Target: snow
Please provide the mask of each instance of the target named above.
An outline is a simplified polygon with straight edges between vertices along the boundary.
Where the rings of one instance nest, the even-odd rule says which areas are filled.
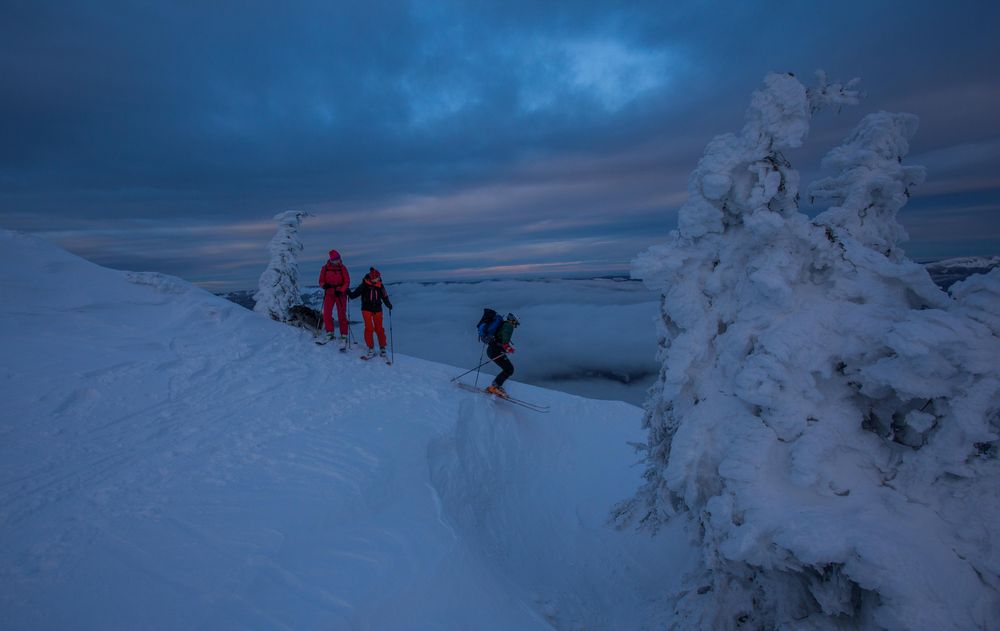
[[[254,311],[286,323],[289,319],[289,309],[299,303],[299,297],[297,252],[303,251],[303,246],[298,237],[298,227],[304,218],[312,215],[303,211],[285,211],[274,216],[274,220],[278,223],[278,229],[268,246],[270,257],[268,266],[258,280],[258,289],[254,297],[255,304]]]
[[[814,184],[813,195],[835,204],[812,220],[798,210],[799,176],[781,152],[801,145],[817,105],[838,102],[805,89],[790,75],[769,75],[752,100],[743,130],[713,139],[690,180],[690,199],[680,211],[680,230],[636,259],[634,274],[664,296],[658,327],[662,370],[646,405],[646,481],[633,500],[618,506],[618,517],[654,529],[686,522],[699,533],[702,556],[699,569],[687,576],[673,603],[677,628],[942,629],[992,628],[1000,615],[1000,459],[1000,376],[996,370],[1000,349],[1000,270],[967,278],[943,293],[922,266],[907,259],[900,245],[906,234],[895,218],[924,171],[904,162],[918,122],[909,114],[870,113],[823,163],[836,173]]]
[[[658,539],[608,525],[608,509],[639,485],[642,473],[627,442],[641,440],[640,409],[625,403],[594,401],[509,381],[512,394],[552,406],[545,416],[458,389],[448,381],[462,370],[398,354],[392,367],[315,345],[309,335],[167,276],[102,269],[34,237],[0,231],[0,393],[6,405],[0,421],[0,619],[8,629],[210,628],[502,629],[663,627],[672,615],[664,600],[698,558],[681,523]]]
[[[506,280],[467,282],[390,282],[387,287],[397,304],[392,314],[395,349],[405,354],[457,366],[476,366],[481,348],[475,341],[469,322],[477,322],[485,306],[516,312],[522,323],[515,334],[517,379],[525,383],[591,398],[622,400],[641,407],[658,373],[655,323],[659,318],[659,295],[645,287],[641,281],[618,278]],[[959,280],[1000,265],[1000,257],[968,259],[951,259],[925,265],[933,280],[944,288]],[[318,310],[322,303],[322,292],[313,288],[304,301]],[[234,292],[224,296],[252,308],[246,292]],[[350,306],[358,330],[358,305]],[[485,367],[484,372],[494,374],[495,368]]]
[[[490,282],[471,293],[467,285],[391,285],[398,317],[393,366],[314,345],[311,335],[161,274],[118,272],[95,266],[32,236],[0,231],[0,393],[6,406],[0,421],[0,618],[4,628],[20,628],[695,629],[990,629],[1000,617],[1000,379],[1000,272],[993,259],[960,259],[941,269],[993,268],[940,289],[924,267],[907,259],[896,215],[925,174],[905,161],[917,117],[883,112],[867,115],[823,163],[833,174],[804,189],[832,206],[812,220],[799,210],[800,176],[782,152],[803,145],[813,116],[826,107],[857,103],[853,84],[828,84],[807,89],[792,75],[769,75],[752,99],[743,130],[711,140],[691,180],[677,231],[636,259],[634,274],[649,287],[604,279],[581,293],[577,284]],[[449,380],[477,362],[473,326],[485,305],[519,315],[512,395],[551,407],[544,415],[456,387]],[[586,399],[524,384],[578,378],[596,365],[631,378],[649,366],[643,318],[655,319],[658,374],[643,411],[626,403]],[[619,524],[637,523],[658,536],[610,525],[611,506]],[[643,449],[645,472],[636,467],[630,443]]]

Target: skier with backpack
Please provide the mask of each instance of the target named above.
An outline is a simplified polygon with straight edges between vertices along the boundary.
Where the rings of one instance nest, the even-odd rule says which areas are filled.
[[[348,321],[346,315],[347,297],[350,281],[350,277],[347,269],[344,265],[337,250],[329,250],[329,259],[320,272],[318,284],[324,290],[323,313],[324,323],[328,341],[336,339],[334,330],[332,310],[336,304],[341,341],[345,348],[348,340]]]
[[[488,357],[502,370],[487,388],[486,392],[505,398],[509,398],[503,387],[503,383],[514,373],[514,367],[508,356],[515,351],[510,341],[515,328],[520,325],[514,314],[508,313],[505,319],[492,309],[486,308],[477,328],[480,341],[486,344]]]
[[[381,274],[372,266],[369,272],[365,275],[362,281],[355,289],[348,292],[348,296],[352,299],[360,297],[362,301],[362,313],[364,320],[364,337],[368,350],[365,359],[374,357],[374,338],[377,334],[380,348],[379,355],[386,358],[386,335],[382,323],[383,318],[382,307],[383,303],[391,311],[393,307],[386,290],[382,283]]]

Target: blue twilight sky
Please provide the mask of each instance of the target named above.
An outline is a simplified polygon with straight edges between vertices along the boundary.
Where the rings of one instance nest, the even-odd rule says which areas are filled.
[[[0,226],[39,234],[104,266],[171,273],[216,290],[253,287],[265,265],[276,212],[295,209],[314,213],[302,226],[302,281],[310,283],[333,246],[358,275],[374,264],[390,281],[625,272],[631,257],[673,229],[689,175],[712,135],[739,129],[750,94],[768,71],[793,71],[808,85],[815,69],[825,69],[833,80],[860,77],[867,97],[861,106],[818,116],[806,146],[789,156],[807,182],[817,176],[819,160],[868,112],[882,110],[915,112],[922,120],[909,163],[928,166],[928,178],[900,216],[912,239],[905,249],[913,259],[1000,254],[1000,11],[992,2],[849,1],[451,2],[344,2],[3,0],[0,32]]]

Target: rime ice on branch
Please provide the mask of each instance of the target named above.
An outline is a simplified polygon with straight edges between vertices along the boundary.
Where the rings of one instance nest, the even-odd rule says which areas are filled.
[[[290,307],[300,303],[301,297],[297,282],[298,276],[297,255],[303,248],[298,236],[298,227],[304,217],[312,215],[303,211],[287,211],[277,214],[274,218],[278,223],[278,229],[268,246],[271,256],[269,264],[259,279],[258,290],[254,296],[256,303],[253,311],[264,314],[278,321],[288,321]]]
[[[1000,613],[1000,463],[997,459],[1000,395],[995,357],[1000,357],[1000,271],[957,284],[949,295],[938,290],[922,267],[906,259],[900,245],[906,234],[895,218],[924,170],[902,165],[918,120],[909,114],[870,114],[823,163],[837,173],[813,185],[811,195],[836,204],[812,221],[798,209],[799,176],[781,152],[802,145],[812,115],[825,106],[857,102],[853,84],[829,86],[821,74],[819,87],[807,91],[793,76],[771,74],[753,96],[742,132],[712,139],[689,182],[689,199],[680,210],[678,231],[634,260],[634,275],[662,294],[658,346],[662,370],[646,404],[645,485],[615,512],[622,524],[634,520],[653,530],[666,519],[688,519],[704,547],[703,568],[676,599],[677,627],[769,629],[793,624],[816,628],[988,628]]]
[[[894,261],[902,260],[903,254],[895,246],[908,238],[905,231],[895,219],[897,213],[909,198],[911,189],[924,180],[925,172],[922,167],[904,166],[901,159],[909,152],[908,139],[914,135],[918,125],[917,117],[910,114],[881,112],[867,116],[842,145],[829,153],[823,161],[823,168],[837,171],[838,175],[821,180],[810,187],[810,195],[814,200],[832,202],[837,204],[825,212],[817,223],[831,227],[836,233],[847,232],[863,246],[882,253]]]

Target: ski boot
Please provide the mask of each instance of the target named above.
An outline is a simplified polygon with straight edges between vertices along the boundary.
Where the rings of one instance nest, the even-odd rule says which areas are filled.
[[[508,398],[508,394],[506,392],[502,387],[495,384],[492,384],[486,388],[485,392],[504,398]]]

